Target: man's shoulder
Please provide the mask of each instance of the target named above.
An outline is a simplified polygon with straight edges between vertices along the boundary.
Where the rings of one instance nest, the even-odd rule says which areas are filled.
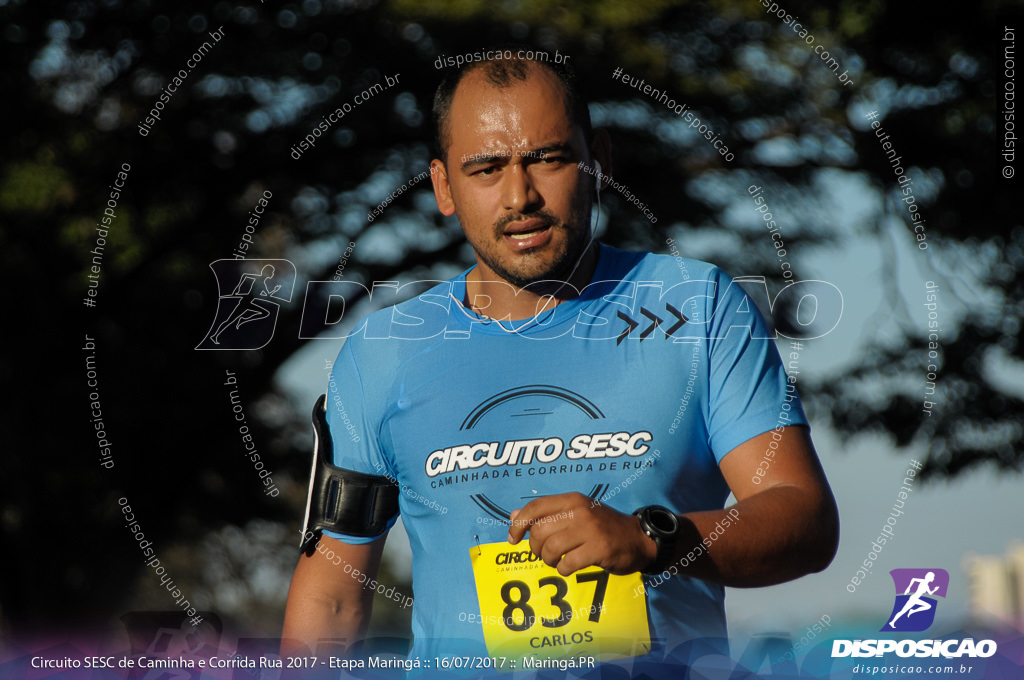
[[[608,258],[607,266],[601,267],[606,279],[613,273],[623,280],[661,281],[672,284],[689,281],[718,281],[724,274],[723,270],[715,264],[682,256],[674,245],[669,253],[656,253],[648,251],[624,250],[602,243],[602,258]]]
[[[404,340],[426,340],[444,332],[453,301],[453,292],[464,273],[447,280],[418,280],[404,283],[396,282],[375,285],[373,290],[403,301],[387,304],[361,318],[345,337],[345,345],[357,358],[372,355],[380,359],[382,354],[394,354],[402,349],[411,349]]]

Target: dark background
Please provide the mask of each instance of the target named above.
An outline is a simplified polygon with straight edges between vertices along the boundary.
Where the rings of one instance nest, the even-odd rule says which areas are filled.
[[[278,634],[300,524],[311,441],[307,404],[295,403],[276,381],[281,365],[299,349],[300,303],[284,306],[272,343],[255,351],[195,351],[213,320],[218,296],[209,263],[230,256],[262,191],[273,192],[248,256],[295,261],[299,302],[307,280],[330,279],[349,240],[356,242],[344,278],[362,282],[447,278],[472,261],[456,223],[437,214],[426,181],[404,195],[370,225],[364,216],[391,191],[426,168],[431,157],[429,112],[438,58],[509,42],[571,55],[593,101],[594,122],[612,129],[617,174],[659,217],[656,225],[611,191],[605,192],[603,240],[621,247],[666,252],[671,237],[685,254],[713,260],[731,272],[767,276],[773,295],[782,285],[771,239],[752,229],[739,234],[741,247],[687,248],[686,235],[728,233],[728,205],[710,189],[758,183],[789,218],[785,235],[791,253],[842,247],[820,179],[823,168],[863,178],[865,195],[898,220],[892,239],[912,239],[887,161],[862,120],[865,107],[878,108],[911,174],[928,224],[929,264],[952,298],[970,289],[965,317],[946,326],[936,417],[919,415],[924,332],[895,288],[900,260],[864,264],[865,272],[894,286],[875,334],[842,323],[835,332],[860,336],[857,360],[833,380],[802,389],[811,410],[846,437],[883,432],[894,447],[923,442],[928,452],[924,478],[931,483],[981,467],[1020,475],[1024,412],[1019,394],[997,387],[983,368],[991,363],[1020,372],[1024,235],[1018,202],[1020,180],[1001,178],[1002,19],[1020,16],[1020,3],[786,2],[855,77],[845,88],[804,43],[757,2],[336,2],[0,2],[3,124],[0,141],[0,268],[10,285],[0,370],[4,391],[0,521],[0,630],[7,634],[113,631],[126,611],[174,609],[123,523],[117,498],[127,497],[162,562],[194,605],[215,612],[236,634]],[[619,66],[686,103],[726,138],[736,160],[726,164],[705,140],[684,131],[666,108],[609,76]],[[235,372],[248,424],[282,494],[268,498],[242,451],[223,381],[226,369]],[[83,305],[98,221],[121,163],[132,165],[105,248],[96,308]],[[320,119],[364,89],[398,72],[401,83],[354,109],[298,161],[288,153]],[[101,468],[91,422],[83,346],[86,333],[95,338],[102,411],[116,466]],[[173,96],[148,137],[137,132],[160,90],[220,25],[225,33]],[[375,631],[403,631],[403,614],[378,603]],[[861,225],[865,239],[892,230],[880,218]],[[776,322],[786,324],[791,310],[776,310]],[[913,371],[913,385],[893,379]]]

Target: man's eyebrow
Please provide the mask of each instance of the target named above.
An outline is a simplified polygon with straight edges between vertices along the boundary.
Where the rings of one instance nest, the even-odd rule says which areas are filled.
[[[539,157],[559,153],[570,153],[572,149],[571,145],[567,142],[553,144],[526,152],[523,155],[527,157]]]
[[[476,154],[464,154],[465,161],[461,165],[461,169],[465,170],[484,165],[507,160],[514,156],[521,156],[525,158],[538,158],[557,153],[568,153],[572,151],[572,145],[566,141],[523,152],[510,153],[506,152],[487,152]]]
[[[487,152],[478,154],[464,154],[465,161],[461,165],[461,169],[466,170],[477,166],[488,165],[495,162],[510,158],[510,154],[502,152]]]

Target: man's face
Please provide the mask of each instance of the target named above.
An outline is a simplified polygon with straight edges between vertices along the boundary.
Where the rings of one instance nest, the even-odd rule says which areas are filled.
[[[443,214],[455,213],[477,257],[480,280],[503,279],[521,288],[536,281],[565,280],[589,243],[591,190],[595,178],[576,167],[581,160],[590,163],[585,138],[567,114],[564,92],[558,79],[545,69],[532,65],[526,81],[514,81],[510,87],[500,89],[487,81],[482,68],[466,75],[455,92],[448,118],[450,142],[446,160],[447,182],[440,172],[435,173],[435,192]]]

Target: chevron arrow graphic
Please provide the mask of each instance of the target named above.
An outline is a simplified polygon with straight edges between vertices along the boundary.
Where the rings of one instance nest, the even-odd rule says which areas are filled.
[[[667,338],[671,336],[688,321],[688,318],[675,308],[669,304],[666,304],[667,310],[672,314],[677,317],[678,320],[666,333]]]
[[[636,328],[639,324],[638,322],[633,320],[622,312],[621,311],[617,313],[618,317],[627,323],[627,328],[617,337],[617,346],[627,337],[632,330]]]
[[[661,319],[642,307],[641,308],[641,313],[652,321],[652,325],[643,331],[640,337],[641,341],[649,336],[655,329],[659,327],[662,321]]]

